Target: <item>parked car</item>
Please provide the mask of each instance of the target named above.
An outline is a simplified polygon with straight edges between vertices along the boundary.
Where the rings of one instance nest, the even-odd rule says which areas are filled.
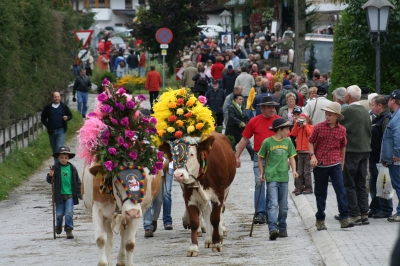
[[[125,49],[126,47],[124,40],[120,37],[112,37],[111,39],[111,43],[115,45],[118,44],[120,48],[121,48]]]
[[[131,30],[125,27],[121,26],[107,26],[106,25],[105,30],[109,31],[113,31],[115,35],[128,36],[132,35],[130,33]]]
[[[223,27],[216,25],[199,25],[198,27],[202,29],[201,34],[205,35],[206,37],[217,38],[219,37],[219,33],[224,31]]]

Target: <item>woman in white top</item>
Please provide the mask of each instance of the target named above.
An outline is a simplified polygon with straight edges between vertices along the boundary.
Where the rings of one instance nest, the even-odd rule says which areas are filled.
[[[205,66],[205,70],[204,72],[212,81],[213,76],[212,78],[211,71],[212,65],[213,65],[211,60],[208,60]]]
[[[232,65],[233,67],[233,62],[230,57],[229,55],[225,55],[225,67],[227,70],[228,66],[228,65]]]

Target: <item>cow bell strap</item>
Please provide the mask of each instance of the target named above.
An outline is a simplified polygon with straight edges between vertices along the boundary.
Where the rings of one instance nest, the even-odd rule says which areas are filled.
[[[201,156],[201,160],[200,165],[198,177],[196,178],[201,179],[204,177],[204,176],[206,172],[208,165],[207,153],[206,152],[202,152]]]

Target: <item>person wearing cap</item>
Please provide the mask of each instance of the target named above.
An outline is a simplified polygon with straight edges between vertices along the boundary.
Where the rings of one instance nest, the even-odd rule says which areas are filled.
[[[313,194],[312,181],[311,175],[312,169],[310,163],[310,156],[308,145],[308,138],[312,135],[313,127],[310,120],[306,114],[302,113],[302,109],[298,107],[293,110],[294,121],[294,125],[292,130],[290,136],[295,138],[295,142],[297,154],[297,171],[299,175],[299,178],[295,180],[295,190],[294,192],[296,196],[302,194]]]
[[[280,105],[274,101],[272,96],[267,96],[262,98],[261,102],[259,104],[261,107],[261,114],[251,119],[245,128],[242,134],[242,137],[237,147],[236,156],[237,165],[238,169],[241,165],[240,156],[250,139],[254,136],[254,152],[258,153],[262,143],[265,139],[272,136],[273,132],[266,129],[272,126],[272,122],[277,118],[280,118],[276,113],[275,107]],[[258,198],[259,198],[260,198],[257,210],[256,209],[257,214],[255,219],[255,223],[265,223],[267,216],[268,197],[266,197],[265,186],[260,180],[260,170],[258,166],[258,160],[257,156],[254,156],[253,165],[254,178],[255,182],[254,201],[254,208],[256,207]],[[260,190],[261,188],[261,195],[259,196]]]
[[[69,240],[74,238],[72,231],[74,228],[73,216],[74,206],[79,204],[79,199],[82,199],[81,190],[81,182],[76,167],[68,161],[76,156],[74,155],[67,146],[60,146],[53,155],[53,157],[58,159],[58,162],[50,170],[46,177],[46,181],[51,184],[54,182],[54,201],[56,204],[56,223],[55,230],[57,234],[62,234],[62,229],[63,219],[65,216],[65,223],[64,230]]]
[[[400,199],[400,110],[400,89],[396,89],[387,96],[388,102],[388,106],[393,112],[387,125],[382,140],[382,146],[380,159],[383,166],[388,167],[390,174],[392,185],[399,199]],[[393,222],[400,222],[400,200],[396,210],[396,214],[388,218],[388,221]]]
[[[380,163],[380,155],[382,147],[382,138],[390,118],[391,114],[390,110],[388,108],[388,100],[384,96],[380,95],[376,95],[371,101],[370,107],[374,115],[374,119],[372,120],[371,137],[371,151],[369,159],[369,174],[370,172],[369,184],[371,200],[369,207],[368,217],[377,218],[388,218],[392,216],[393,208],[393,204],[392,199],[387,200],[387,199],[376,196],[377,192],[377,185],[376,185],[379,172],[378,171],[377,164]]]
[[[262,184],[266,180],[267,184],[268,198],[268,216],[269,238],[270,240],[274,240],[278,237],[287,237],[287,223],[286,223],[288,208],[288,203],[287,199],[288,195],[288,186],[289,176],[287,168],[288,158],[292,169],[293,176],[296,180],[298,177],[294,157],[296,153],[295,147],[288,137],[292,123],[283,118],[276,118],[269,129],[274,132],[274,135],[265,139],[262,143],[258,153],[258,167],[260,169],[260,181]]]
[[[343,172],[343,179],[346,190],[349,211],[352,222],[356,225],[365,225],[369,224],[368,217],[369,206],[368,205],[368,193],[366,187],[367,166],[369,157],[371,150],[371,122],[369,113],[359,102],[361,95],[361,89],[356,85],[351,85],[346,90],[345,102],[350,105],[344,108],[340,111],[344,117],[340,124],[346,128],[347,138],[347,142],[344,167]]]
[[[235,86],[235,83],[238,76],[238,73],[235,71],[234,70],[232,65],[228,65],[227,70],[224,74],[223,72],[221,83],[221,88],[225,93],[225,95],[228,95],[232,93]]]
[[[66,132],[68,127],[67,122],[71,120],[73,116],[68,106],[61,101],[61,97],[59,92],[53,92],[52,97],[52,103],[45,106],[41,114],[41,122],[46,128],[48,132],[50,144],[53,153],[55,153],[59,147],[64,145],[65,137]],[[54,158],[54,162],[57,163],[57,158]]]
[[[225,92],[221,89],[219,88],[219,84],[217,80],[215,78],[212,82],[211,86],[212,88],[206,92],[205,96],[207,99],[207,104],[206,104],[214,113],[217,119],[216,120],[216,125],[218,126],[222,126],[223,124],[224,119],[223,110],[223,105],[226,97]]]
[[[344,187],[342,171],[344,166],[345,155],[347,142],[346,132],[346,128],[339,124],[338,120],[345,118],[341,113],[340,103],[332,102],[328,105],[320,110],[325,112],[325,121],[319,123],[314,126],[314,130],[309,138],[308,146],[311,158],[310,163],[313,169],[315,183],[314,188],[314,192],[316,199],[317,208],[316,219],[316,226],[318,231],[327,229],[325,225],[325,211],[328,188],[328,181],[330,177],[335,192],[338,205],[341,228],[354,227],[354,222],[349,217],[348,202],[345,187]]]
[[[317,90],[317,96],[319,97],[311,99],[303,109],[303,112],[311,119],[312,123],[313,126],[326,120],[324,112],[320,110],[326,107],[333,102],[331,101],[326,98],[326,93],[324,88],[318,87]]]

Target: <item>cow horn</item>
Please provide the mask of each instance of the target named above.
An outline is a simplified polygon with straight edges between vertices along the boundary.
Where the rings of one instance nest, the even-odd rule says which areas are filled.
[[[195,137],[193,138],[195,142],[196,143],[200,143],[201,142],[201,138],[199,137]]]

